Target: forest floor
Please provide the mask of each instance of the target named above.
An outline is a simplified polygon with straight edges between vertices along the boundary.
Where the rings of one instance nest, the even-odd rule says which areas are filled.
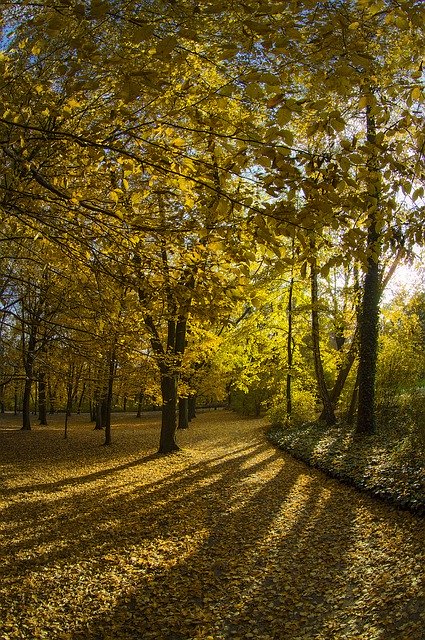
[[[328,426],[322,422],[316,422],[272,427],[268,433],[270,441],[283,450],[313,467],[317,468],[338,479],[398,507],[407,509],[419,515],[425,516],[425,425],[421,425],[421,431],[413,426],[409,427],[401,421],[388,421],[380,426],[376,433],[372,435],[357,437],[354,426],[341,422],[334,426]]]
[[[0,418],[2,500],[0,523],[0,638],[34,640],[192,640],[196,639],[321,640],[425,640],[425,520],[406,511],[401,511],[326,476],[273,447],[266,439],[266,422],[256,419],[244,419],[224,410],[202,412],[178,437],[182,452],[161,458],[156,453],[159,436],[159,414],[151,414],[138,421],[130,415],[114,414],[113,446],[102,447],[103,434],[84,422],[84,417],[72,417],[67,441],[57,417],[48,427],[36,427],[30,432],[19,432],[13,415]]]

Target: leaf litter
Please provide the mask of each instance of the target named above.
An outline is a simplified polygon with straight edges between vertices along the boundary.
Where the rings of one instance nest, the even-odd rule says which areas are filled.
[[[51,640],[175,640],[256,638],[262,640],[305,639],[422,640],[425,626],[424,551],[424,519],[380,502],[330,478],[270,446],[265,437],[265,421],[244,419],[224,410],[201,413],[188,430],[178,434],[182,452],[164,457],[155,455],[160,425],[157,414],[140,420],[116,414],[113,446],[101,448],[102,436],[80,418],[74,418],[67,441],[56,424],[26,433],[0,427],[3,492],[1,511],[0,636],[2,640],[47,638]]]

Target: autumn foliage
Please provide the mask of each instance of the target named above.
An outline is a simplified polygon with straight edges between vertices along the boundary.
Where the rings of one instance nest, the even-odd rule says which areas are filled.
[[[66,441],[59,423],[20,433],[11,422],[3,421],[0,431],[3,489],[1,529],[0,634],[4,640],[47,638],[54,640],[142,640],[246,639],[279,640],[283,638],[374,640],[422,640],[424,621],[423,581],[424,522],[411,514],[395,510],[308,467],[272,447],[265,438],[265,421],[256,419],[246,420],[221,410],[204,412],[196,419],[196,428],[178,433],[182,451],[166,458],[156,455],[159,414],[137,420],[115,416],[115,444],[108,448],[100,446],[102,438],[81,418],[73,421]]]

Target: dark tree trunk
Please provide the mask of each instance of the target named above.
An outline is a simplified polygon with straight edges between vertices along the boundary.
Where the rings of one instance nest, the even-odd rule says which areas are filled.
[[[294,278],[291,277],[289,288],[288,303],[287,308],[288,324],[287,347],[287,364],[286,387],[286,413],[288,420],[291,418],[292,412],[292,378],[293,356],[294,349],[293,340],[293,298]]]
[[[356,429],[358,433],[370,434],[374,432],[376,427],[375,420],[375,386],[378,343],[379,300],[380,296],[378,260],[370,260],[367,273],[365,277],[360,328],[359,367],[358,404],[357,425]]]
[[[176,321],[169,320],[168,324],[167,343],[167,349],[165,353],[152,319],[148,317],[144,320],[151,332],[151,344],[159,359],[159,365],[161,376],[162,410],[162,417],[159,452],[165,454],[179,450],[175,437],[177,428],[177,404],[178,400],[177,389],[180,365],[185,346],[186,325],[187,321],[183,316]]]
[[[346,356],[345,361],[339,370],[334,386],[330,394],[330,399],[333,406],[335,409],[345,385],[347,378],[355,361],[358,350],[358,332],[357,327],[351,344]],[[324,411],[322,411],[319,420],[325,420]]]
[[[104,357],[98,368],[97,375],[97,381],[94,393],[96,409],[96,413],[95,430],[101,430],[104,428],[106,415],[106,399],[108,391],[108,369],[107,358]]]
[[[69,418],[71,415],[72,395],[73,391],[72,382],[70,381],[67,386],[67,401],[65,411],[64,434],[64,439],[68,439],[68,426]]]
[[[23,411],[22,422],[22,430],[31,430],[30,405],[31,393],[33,378],[33,373],[34,365],[37,329],[36,325],[32,324],[30,328],[30,332],[27,351],[25,352],[24,338],[23,337],[24,359],[25,381],[24,388],[22,413]]]
[[[16,416],[18,412],[18,391],[16,386],[15,385],[14,394],[14,415]]]
[[[380,286],[379,261],[380,253],[380,236],[376,228],[378,220],[380,194],[379,173],[376,168],[376,159],[373,155],[368,164],[370,170],[371,182],[368,186],[370,199],[370,206],[368,218],[367,251],[368,256],[363,288],[363,293],[360,317],[360,335],[358,381],[358,406],[356,432],[360,434],[373,434],[376,428],[375,415],[375,386],[378,344],[378,338],[379,304],[381,291]],[[374,116],[372,115],[370,107],[367,107],[366,117],[367,121],[367,140],[371,145],[375,145],[376,139],[376,129]]]
[[[5,413],[4,393],[5,388],[5,384],[1,384],[0,387],[0,411],[2,414]]]
[[[30,404],[32,381],[32,379],[27,377],[26,376],[23,395],[22,408],[22,425],[21,430],[31,430]]]
[[[107,392],[105,400],[105,413],[104,418],[105,436],[104,445],[109,445],[112,443],[111,430],[111,416],[113,393],[113,386],[115,374],[115,351],[113,348],[110,358],[108,376],[108,381]]]
[[[162,418],[160,440],[159,453],[171,453],[179,450],[175,437],[177,426],[176,412],[177,408],[177,374],[173,372],[162,372],[161,377],[162,407]]]
[[[80,414],[83,400],[84,398],[86,387],[86,382],[83,382],[83,384],[77,407],[77,414]]]
[[[357,321],[352,340],[344,361],[338,371],[338,374],[330,395],[331,400],[334,410],[339,400],[352,367],[358,354],[360,314],[360,309],[358,304],[356,304],[356,313]],[[354,292],[357,300],[360,296],[360,289],[359,274],[356,265],[354,268]],[[323,411],[319,419],[324,420]]]
[[[178,403],[178,416],[179,414],[178,423],[178,429],[187,429],[189,426],[189,401],[188,397],[180,397]]]
[[[45,372],[41,371],[39,374],[38,383],[38,416],[40,425],[47,426],[47,415],[46,392],[46,383]]]
[[[196,395],[190,395],[188,399],[188,418],[190,422],[192,419],[196,418]]]
[[[106,390],[101,388],[101,384],[100,382],[95,391],[95,400],[94,404],[95,416],[95,430],[102,430],[104,426],[105,418],[105,406]],[[102,374],[100,371],[99,373],[100,377]]]
[[[316,378],[319,396],[323,404],[322,416],[328,425],[332,425],[336,423],[336,419],[330,396],[326,384],[320,349],[320,334],[318,308],[318,289],[316,261],[314,257],[311,266],[311,301],[312,305],[311,318],[313,353]]]
[[[102,430],[103,428],[102,423],[103,425],[102,416],[102,399],[99,399],[95,405],[96,416],[95,421],[95,425],[94,430]]]
[[[144,401],[144,395],[143,390],[140,390],[138,397],[137,412],[136,417],[139,418],[141,417],[143,401]]]
[[[177,420],[176,416],[177,408],[177,388],[183,356],[185,348],[187,320],[190,305],[191,295],[194,285],[193,274],[184,272],[180,283],[186,292],[186,298],[180,308],[179,314],[172,288],[168,292],[168,308],[170,316],[167,335],[166,348],[164,348],[161,338],[152,316],[148,315],[144,316],[144,322],[150,333],[150,341],[157,360],[161,378],[162,408],[162,419],[159,449],[159,453],[166,454],[179,450],[176,440]],[[164,246],[161,253],[164,269],[167,279],[169,274],[167,253]],[[139,297],[143,300],[143,292],[139,290]]]
[[[48,388],[49,408],[49,414],[52,415],[55,413],[55,393],[51,385],[50,378],[48,381]]]
[[[35,388],[33,385],[32,390],[34,390],[33,401],[33,409],[32,413],[35,415],[37,415],[38,411],[38,386],[36,383]]]
[[[354,421],[356,411],[358,402],[358,387],[359,375],[357,370],[356,378],[352,392],[350,403],[348,410],[346,419],[347,423],[351,425]]]
[[[97,406],[96,402],[91,399],[90,400],[89,404],[90,420],[92,422],[96,422],[97,414],[97,410],[98,404]]]

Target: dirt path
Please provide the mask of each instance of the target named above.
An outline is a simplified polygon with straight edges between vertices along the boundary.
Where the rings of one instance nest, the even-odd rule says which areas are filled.
[[[67,640],[146,640],[238,639],[287,640],[425,640],[424,559],[424,521],[389,507],[332,480],[272,448],[264,437],[264,424],[257,420],[243,420],[221,410],[201,414],[188,431],[178,435],[184,452],[163,459],[154,455],[158,434],[157,417],[136,426],[123,417],[114,431],[115,443],[112,448],[99,448],[99,435],[83,426],[71,426],[68,443],[52,428],[27,434],[0,429],[4,490],[0,529],[3,563],[0,578],[0,638]]]

